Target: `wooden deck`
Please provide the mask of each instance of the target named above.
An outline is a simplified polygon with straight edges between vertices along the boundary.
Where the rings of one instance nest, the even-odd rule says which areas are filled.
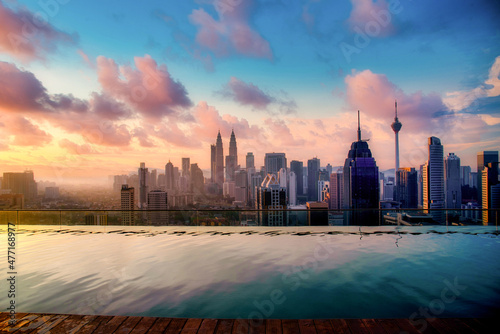
[[[422,319],[413,325],[408,319],[349,319],[295,320],[264,320],[259,323],[240,319],[195,319],[122,316],[98,316],[22,313],[17,314],[17,324],[13,326],[8,326],[9,314],[3,311],[0,315],[0,331],[6,333],[94,334],[98,333],[109,334],[144,333],[174,333],[191,334],[232,333],[236,334],[251,333],[273,333],[277,334],[298,333],[304,334],[325,333],[359,333],[363,334],[420,333],[491,333],[495,323],[495,319],[477,319],[471,318],[449,319]]]

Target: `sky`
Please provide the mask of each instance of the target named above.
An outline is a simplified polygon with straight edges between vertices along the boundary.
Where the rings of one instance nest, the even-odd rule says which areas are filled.
[[[321,158],[321,165],[342,166],[352,142],[356,140],[357,110],[361,112],[361,129],[381,170],[394,168],[394,133],[390,126],[394,119],[394,101],[398,101],[398,118],[403,125],[400,134],[400,167],[419,167],[427,158],[427,137],[440,137],[446,155],[453,152],[475,171],[477,151],[500,149],[500,2],[476,0],[451,1],[411,0],[166,0],[131,1],[119,0],[94,1],[60,0],[22,1],[0,0],[0,172],[18,172],[32,168],[37,180],[50,180],[60,183],[101,178],[136,171],[142,161],[147,167],[163,169],[168,160],[180,167],[182,157],[188,157],[209,175],[211,146],[220,130],[227,155],[230,133],[234,129],[238,145],[238,163],[245,167],[245,153],[253,152],[257,166],[262,166],[266,152],[285,152],[288,161]]]

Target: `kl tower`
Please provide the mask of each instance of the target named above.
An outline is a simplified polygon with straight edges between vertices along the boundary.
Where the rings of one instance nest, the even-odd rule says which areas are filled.
[[[397,99],[395,102],[395,116],[394,121],[391,126],[392,128],[395,133],[395,173],[398,171],[399,167],[399,141],[398,134],[402,126],[402,123],[398,121],[397,112]]]

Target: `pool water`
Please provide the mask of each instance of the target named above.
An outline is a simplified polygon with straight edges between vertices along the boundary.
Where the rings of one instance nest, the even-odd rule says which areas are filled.
[[[17,312],[22,312],[212,318],[406,318],[426,316],[449,317],[474,317],[493,316],[500,313],[500,239],[494,227],[379,227],[323,227],[277,228],[253,227],[230,228],[198,227],[89,227],[19,226],[17,236],[16,259],[18,278]],[[0,271],[7,272],[6,246],[0,255]],[[0,298],[2,305],[8,305],[7,297],[4,292]],[[1,245],[8,245],[4,227]]]

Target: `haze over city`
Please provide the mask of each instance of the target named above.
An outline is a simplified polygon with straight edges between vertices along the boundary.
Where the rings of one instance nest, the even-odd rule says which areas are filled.
[[[169,160],[179,167],[182,157],[189,157],[210,177],[210,147],[220,129],[226,151],[232,129],[237,135],[239,161],[243,161],[247,152],[254,152],[256,166],[263,166],[265,152],[285,152],[288,159],[304,161],[317,156],[323,164],[342,165],[352,142],[356,140],[357,110],[361,111],[363,139],[370,139],[370,148],[381,170],[394,168],[394,133],[390,126],[394,118],[394,100],[398,100],[398,116],[403,125],[399,135],[401,167],[417,167],[427,159],[427,137],[440,137],[446,154],[453,152],[460,157],[463,165],[475,166],[477,151],[500,151],[500,42],[499,5],[492,1],[375,1],[368,0],[334,1],[159,1],[137,2],[109,1],[53,1],[0,1],[0,128],[1,172],[21,172],[26,169],[34,170],[36,179],[61,183],[104,179],[109,175],[136,172],[140,162],[146,162],[148,167],[162,169]]]

